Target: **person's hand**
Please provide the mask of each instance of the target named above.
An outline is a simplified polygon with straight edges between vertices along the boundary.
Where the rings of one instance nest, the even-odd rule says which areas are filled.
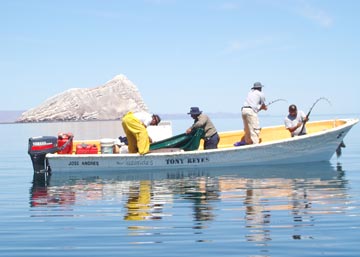
[[[185,133],[188,134],[190,134],[192,130],[191,128],[188,128]]]

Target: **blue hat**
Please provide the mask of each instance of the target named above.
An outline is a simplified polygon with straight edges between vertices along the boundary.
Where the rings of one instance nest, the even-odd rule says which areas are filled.
[[[263,85],[259,82],[255,82],[252,88],[253,89],[257,88],[261,88],[265,86]]]
[[[192,107],[191,106],[190,111],[188,114],[194,115],[198,115],[202,113],[202,111],[200,111],[199,107]]]

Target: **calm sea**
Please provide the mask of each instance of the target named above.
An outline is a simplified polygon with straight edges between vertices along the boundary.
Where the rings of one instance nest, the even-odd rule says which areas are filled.
[[[330,162],[299,165],[264,167],[259,168],[190,170],[127,173],[121,174],[104,174],[97,176],[84,176],[80,178],[52,177],[46,181],[41,177],[33,176],[32,164],[27,153],[28,137],[42,135],[55,135],[59,132],[73,132],[77,139],[89,138],[116,137],[122,133],[120,122],[105,122],[52,123],[40,124],[0,124],[0,229],[0,256],[44,256],[48,257],[59,256],[145,256],[149,257],[170,256],[277,256],[360,256],[360,124],[355,125],[346,138],[342,156],[338,159],[334,156]],[[233,119],[213,119],[218,130],[230,130],[242,128],[241,118]],[[190,120],[173,120],[174,135],[184,132],[191,123]],[[282,123],[281,117],[261,117],[262,126]],[[354,117],[352,114],[324,118]],[[312,120],[323,118],[314,116]]]

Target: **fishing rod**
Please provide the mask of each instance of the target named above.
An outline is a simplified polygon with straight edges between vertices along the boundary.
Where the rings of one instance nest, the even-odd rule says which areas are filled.
[[[285,99],[276,99],[272,101],[267,104],[266,106],[268,106],[274,103],[279,101],[283,101],[287,102],[287,100]]]
[[[331,103],[328,99],[324,97],[321,97],[319,98],[314,102],[306,116],[306,117],[305,121],[304,121],[301,129],[299,135],[301,135],[302,134],[305,127],[305,125],[309,117],[311,112],[316,104],[321,100],[325,100],[326,101],[331,105]]]

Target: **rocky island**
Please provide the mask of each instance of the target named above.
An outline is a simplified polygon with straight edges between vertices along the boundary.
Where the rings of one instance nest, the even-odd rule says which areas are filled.
[[[48,99],[43,103],[36,107],[23,112],[16,122],[38,122],[59,121],[104,120],[112,120],[121,118],[124,114],[130,110],[135,111],[148,111],[148,109],[135,85],[123,75],[117,75],[111,80],[100,86],[93,88],[73,88],[52,97]]]

